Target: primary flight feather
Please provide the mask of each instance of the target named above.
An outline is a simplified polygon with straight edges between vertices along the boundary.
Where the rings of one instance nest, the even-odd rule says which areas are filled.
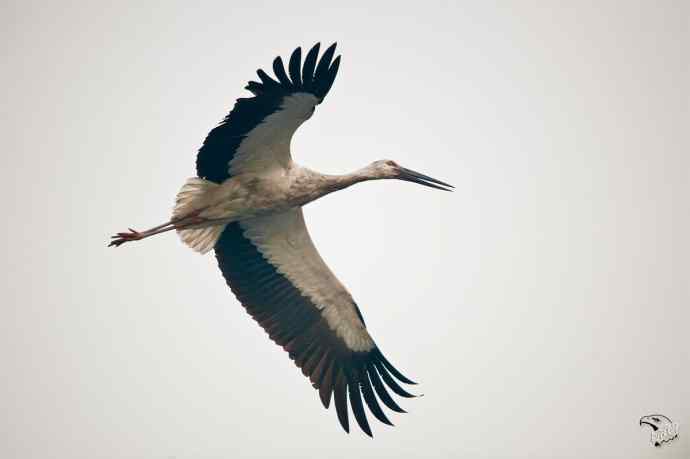
[[[202,254],[214,249],[220,270],[235,295],[249,313],[266,331],[272,340],[282,346],[318,391],[322,403],[328,409],[332,398],[339,421],[345,431],[349,431],[348,401],[356,422],[367,435],[372,435],[364,406],[381,422],[391,425],[379,402],[395,412],[403,412],[388,391],[403,397],[413,397],[397,383],[414,384],[385,358],[368,332],[359,308],[347,290],[322,260],[307,231],[301,207],[327,194],[364,181],[382,179],[400,179],[447,191],[453,189],[451,185],[405,168],[390,160],[377,161],[351,174],[327,175],[297,165],[291,158],[290,141],[297,128],[312,115],[332,87],[340,64],[340,56],[334,58],[336,44],[330,45],[319,59],[320,44],[316,44],[307,53],[303,61],[300,47],[291,54],[287,70],[279,56],[273,62],[273,78],[260,69],[256,72],[260,81],[250,81],[245,88],[255,96],[239,99],[224,120],[209,133],[198,153],[196,162],[197,176],[189,179],[178,193],[171,220],[146,231],[131,230],[114,235],[110,245],[116,246],[175,229],[183,242]]]

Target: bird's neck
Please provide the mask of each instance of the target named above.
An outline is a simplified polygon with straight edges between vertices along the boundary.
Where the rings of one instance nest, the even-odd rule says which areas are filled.
[[[304,200],[310,202],[333,192],[347,188],[357,183],[373,179],[365,168],[348,174],[336,175],[324,174],[309,170],[303,168],[300,174],[307,178],[306,182],[311,184],[305,187],[309,196]]]
[[[340,175],[325,175],[328,186],[330,188],[334,191],[340,190],[351,186],[355,184],[374,179],[368,174],[366,169],[361,169],[351,173]]]

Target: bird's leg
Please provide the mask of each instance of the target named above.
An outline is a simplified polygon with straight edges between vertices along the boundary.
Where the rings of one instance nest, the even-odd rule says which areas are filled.
[[[173,230],[178,230],[183,229],[209,221],[209,220],[199,215],[203,209],[198,209],[182,217],[174,218],[167,222],[144,231],[140,232],[130,228],[128,232],[121,232],[111,237],[112,240],[109,245],[117,247],[127,242],[143,239],[154,235]]]

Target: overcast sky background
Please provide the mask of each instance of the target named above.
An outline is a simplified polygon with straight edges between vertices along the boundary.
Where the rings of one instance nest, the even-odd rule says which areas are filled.
[[[3,209],[0,326],[0,456],[4,458],[366,458],[677,458],[690,456],[690,205],[690,59],[690,5],[686,2],[578,2],[566,8],[547,2],[399,3],[222,2],[216,3],[3,2],[0,8],[2,44],[0,123]],[[293,139],[293,157],[302,164],[329,173],[344,173],[383,157],[457,185],[456,193],[443,193],[401,182],[365,183],[311,204],[304,210],[313,238],[325,259],[357,300],[373,336],[395,365],[422,384],[414,388],[425,397],[402,401],[409,414],[391,416],[396,428],[375,424],[373,441],[354,428],[349,436],[340,429],[334,410],[325,411],[306,378],[240,307],[221,277],[213,257],[194,254],[171,234],[116,250],[105,248],[110,234],[130,226],[142,229],[167,219],[177,190],[194,171],[195,153],[209,130],[224,116],[258,67],[269,68],[273,58],[317,42],[338,41],[342,67],[330,95]],[[637,425],[640,416],[661,412],[680,424],[680,439],[658,450],[649,446],[650,431]]]

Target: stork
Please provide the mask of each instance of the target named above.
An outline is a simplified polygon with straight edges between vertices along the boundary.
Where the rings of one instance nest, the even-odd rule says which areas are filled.
[[[325,195],[368,180],[398,179],[448,191],[454,188],[449,184],[403,167],[390,160],[377,161],[352,173],[343,175],[325,175],[298,165],[291,159],[290,142],[295,130],[313,115],[316,106],[322,102],[332,86],[340,64],[340,55],[333,60],[336,44],[330,45],[318,60],[320,43],[307,52],[303,62],[299,46],[290,56],[287,73],[280,56],[273,61],[274,79],[261,69],[256,72],[260,81],[250,81],[246,87],[254,96],[239,99],[224,120],[208,134],[196,158],[196,177],[188,179],[179,192],[169,221],[145,231],[131,230],[114,235],[109,245],[117,246],[175,229],[185,245],[203,254],[214,248],[219,267],[229,287],[247,311],[264,329],[272,340],[284,348],[318,392],[323,406],[328,409],[332,397],[338,419],[344,431],[349,432],[347,398],[355,419],[362,431],[372,437],[362,398],[373,416],[384,424],[392,425],[378,401],[395,412],[405,412],[391,396],[389,390],[402,397],[414,397],[397,383],[414,384],[385,358],[368,332],[362,314],[349,292],[325,264],[311,240],[303,217],[302,206]]]

